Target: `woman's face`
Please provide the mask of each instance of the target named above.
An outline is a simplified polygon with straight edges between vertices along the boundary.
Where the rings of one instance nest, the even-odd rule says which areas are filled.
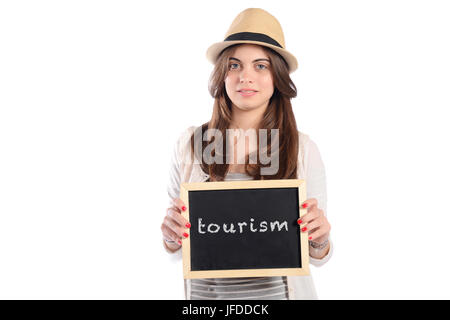
[[[229,60],[229,64],[228,73],[225,79],[225,85],[227,94],[234,106],[244,111],[253,110],[259,108],[266,108],[274,91],[273,78],[270,70],[271,66],[269,57],[259,45],[245,44],[237,47],[234,53]],[[244,92],[245,89],[250,90],[250,92]]]

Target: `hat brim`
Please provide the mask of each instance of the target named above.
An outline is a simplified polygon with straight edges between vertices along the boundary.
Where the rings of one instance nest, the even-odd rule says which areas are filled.
[[[286,61],[288,65],[290,74],[298,68],[298,64],[297,60],[294,55],[282,48],[273,45],[258,41],[246,40],[237,40],[235,41],[224,41],[216,43],[212,45],[207,49],[206,56],[211,63],[215,64],[220,53],[226,48],[232,45],[237,44],[242,44],[246,43],[259,45],[271,48],[282,56]]]

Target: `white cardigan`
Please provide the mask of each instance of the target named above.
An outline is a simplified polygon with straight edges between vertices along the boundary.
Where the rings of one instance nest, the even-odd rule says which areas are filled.
[[[298,179],[305,179],[307,187],[307,199],[316,198],[318,202],[318,207],[327,214],[326,178],[324,166],[318,149],[315,143],[310,139],[308,135],[299,132]],[[172,199],[179,198],[180,184],[186,182],[204,182],[210,177],[201,168],[199,163],[192,162],[191,157],[191,149],[190,138],[196,128],[195,126],[191,126],[181,134],[176,143],[172,155],[171,161],[169,182],[167,188],[169,199],[170,207]],[[311,275],[307,276],[287,276],[289,295],[289,299],[293,300],[310,299],[317,299],[315,287]],[[326,263],[332,255],[333,251],[333,244],[330,239],[330,249],[328,253],[324,258],[320,259],[309,258],[310,264],[316,266],[320,266]],[[185,295],[186,299],[190,300],[190,279],[185,279]],[[175,261],[181,262],[182,256],[180,249],[174,253],[166,249],[166,251],[172,254]]]

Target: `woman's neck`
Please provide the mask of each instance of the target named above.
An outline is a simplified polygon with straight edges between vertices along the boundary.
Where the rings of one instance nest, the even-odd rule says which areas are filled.
[[[251,110],[243,110],[233,106],[232,109],[232,117],[230,125],[230,129],[241,129],[245,130],[258,128],[260,122],[267,107],[262,107]]]

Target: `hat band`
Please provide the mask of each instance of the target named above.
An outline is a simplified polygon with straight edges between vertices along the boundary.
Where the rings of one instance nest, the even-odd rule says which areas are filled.
[[[239,33],[231,34],[231,35],[227,37],[224,41],[230,41],[245,40],[256,41],[265,43],[273,45],[278,47],[283,48],[278,42],[269,36],[266,35],[261,33],[245,32],[241,32]]]

